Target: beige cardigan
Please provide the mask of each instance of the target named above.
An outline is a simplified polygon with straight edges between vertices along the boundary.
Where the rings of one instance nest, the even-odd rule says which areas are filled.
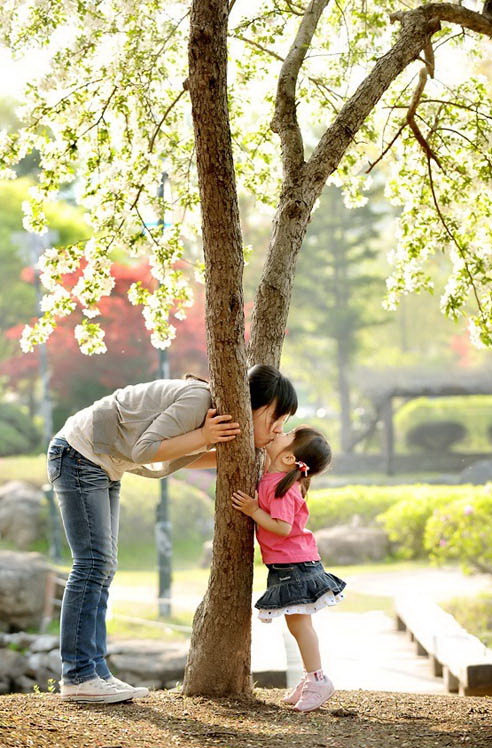
[[[197,459],[205,450],[162,463],[156,471],[141,466],[152,462],[154,456],[163,440],[184,434],[199,428],[204,422],[207,411],[212,405],[208,384],[197,380],[160,380],[127,386],[97,401],[69,418],[58,435],[63,437],[80,453],[105,469],[113,480],[118,480],[124,472],[131,472],[150,477],[164,477]]]

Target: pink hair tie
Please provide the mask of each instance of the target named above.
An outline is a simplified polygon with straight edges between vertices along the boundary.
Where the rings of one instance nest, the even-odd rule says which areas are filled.
[[[300,471],[304,473],[304,476],[307,476],[307,474],[310,468],[302,461],[296,461],[296,463],[295,463],[298,467]]]

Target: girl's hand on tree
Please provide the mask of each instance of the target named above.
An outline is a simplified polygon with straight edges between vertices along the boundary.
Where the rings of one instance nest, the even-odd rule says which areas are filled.
[[[247,494],[241,491],[233,492],[232,501],[233,507],[248,516],[252,517],[259,507],[258,498],[258,493],[256,490],[254,499]]]
[[[209,409],[202,429],[204,440],[206,444],[214,444],[220,442],[226,442],[235,438],[240,432],[239,423],[230,423],[232,415],[215,415],[217,409]]]

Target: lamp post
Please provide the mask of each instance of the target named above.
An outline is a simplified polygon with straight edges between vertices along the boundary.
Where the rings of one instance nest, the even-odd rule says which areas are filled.
[[[158,563],[158,612],[160,616],[170,616],[171,612],[172,551],[172,529],[169,514],[169,506],[168,483],[167,478],[160,478],[160,497],[156,512],[156,520],[155,533]],[[166,350],[158,349],[158,376],[163,379],[170,379],[169,362]],[[162,200],[162,213],[157,225],[164,231],[165,227],[165,204],[164,200],[165,190],[165,185],[168,179],[168,174],[163,170],[157,194]]]
[[[49,232],[41,236],[33,233],[17,234],[15,238],[23,252],[27,254],[27,260],[34,271],[34,282],[36,298],[36,312],[39,317],[41,313],[41,298],[42,294],[39,274],[37,263],[42,252],[55,241],[57,237],[55,232]],[[50,390],[48,357],[46,344],[39,344],[39,374],[41,385],[41,392],[39,412],[42,417],[43,429],[43,446],[46,451],[53,434],[52,404]],[[55,503],[52,485],[47,483],[42,486],[47,502],[49,514],[49,555],[52,560],[59,563],[62,559],[61,554],[61,536],[57,509]]]

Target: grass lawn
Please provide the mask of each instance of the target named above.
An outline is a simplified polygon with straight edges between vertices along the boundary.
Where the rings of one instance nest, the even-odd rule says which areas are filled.
[[[196,606],[206,590],[209,569],[189,568],[174,571],[172,587],[172,616],[168,618],[160,618],[157,610],[157,594],[158,582],[157,571],[153,569],[141,570],[119,570],[114,581],[116,598],[111,605],[111,615],[108,625],[108,633],[114,638],[157,638],[174,639],[188,636]],[[365,594],[348,590],[342,604],[333,608],[333,613],[341,612],[362,613],[374,610],[381,610],[391,616],[393,612],[393,598],[389,596]],[[346,579],[364,574],[383,573],[391,574],[425,567],[425,563],[413,562],[399,562],[391,564],[373,564],[338,567],[331,569],[336,575]],[[254,595],[262,592],[266,587],[267,569],[261,564],[255,566],[253,588]],[[123,599],[126,591],[127,598]]]
[[[195,568],[177,569],[173,572],[172,593],[172,615],[168,619],[158,616],[157,603],[158,575],[156,569],[136,570],[118,570],[114,583],[114,598],[111,602],[108,623],[108,633],[113,639],[132,638],[180,639],[189,636],[196,606],[206,591],[209,573],[209,569]],[[331,609],[335,615],[338,612],[362,613],[374,610],[382,610],[390,616],[393,612],[393,598],[389,596],[364,594],[350,590],[349,586],[342,604]],[[389,575],[403,571],[425,568],[425,562],[396,562],[388,563],[346,566],[330,568],[333,573],[348,580],[355,575],[387,573]],[[261,564],[256,564],[254,570],[253,593],[259,595],[266,587],[267,569]],[[49,628],[49,633],[58,633],[58,622],[53,621]],[[63,571],[68,571],[70,566],[62,565],[57,568]]]

